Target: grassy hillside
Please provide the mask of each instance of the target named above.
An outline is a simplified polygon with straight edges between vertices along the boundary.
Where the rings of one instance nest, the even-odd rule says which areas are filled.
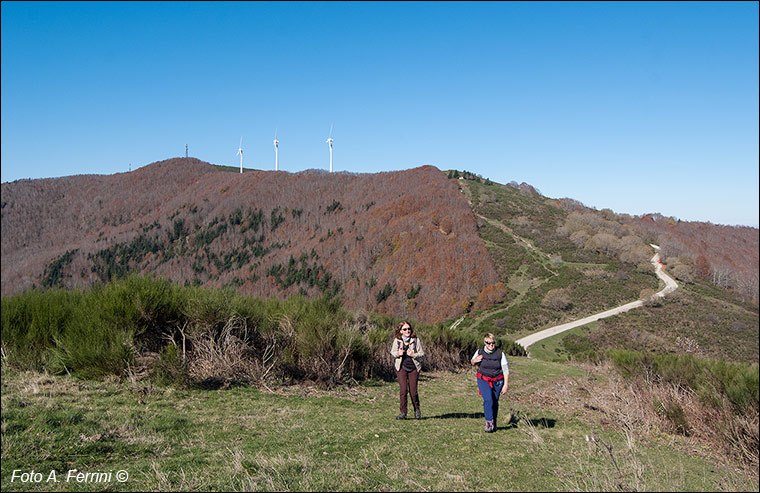
[[[691,354],[728,361],[758,363],[758,320],[757,311],[707,296],[686,286],[654,306],[646,306],[622,315],[602,320],[594,327],[568,341],[575,353],[623,347],[634,350],[656,353],[672,353]]]
[[[647,243],[654,239],[628,218],[606,211],[596,211],[574,204],[582,213],[565,211],[560,201],[544,197],[528,185],[501,185],[467,173],[465,179],[457,181],[479,219],[478,230],[506,288],[493,306],[470,314],[459,326],[479,333],[490,332],[509,340],[514,340],[539,330],[605,310],[643,297],[661,289],[648,260],[655,252]],[[662,354],[691,354],[729,361],[758,363],[758,304],[744,301],[734,293],[694,276],[679,276],[680,289],[663,301],[596,323],[590,327],[555,336],[556,342],[543,341],[531,350],[542,357],[559,361],[609,349],[622,348]],[[682,272],[683,265],[672,259],[669,271]]]
[[[425,373],[420,384],[423,420],[395,421],[398,385],[379,383],[326,392],[307,387],[288,387],[272,392],[237,386],[214,391],[172,388],[125,380],[85,381],[34,373],[2,372],[3,435],[2,448],[2,490],[7,491],[89,491],[107,489],[122,491],[171,491],[212,490],[249,491],[421,491],[614,491],[721,491],[758,490],[757,474],[737,469],[695,438],[663,434],[668,421],[649,417],[645,423],[634,409],[621,413],[616,403],[597,397],[614,389],[624,399],[635,398],[613,375],[539,361],[516,358],[511,364],[510,392],[500,411],[500,430],[493,434],[483,434],[482,405],[471,373]],[[42,472],[45,479],[55,470],[58,483],[11,483],[13,470]],[[109,482],[65,482],[69,469],[87,473],[112,472]],[[125,470],[129,479],[119,484],[116,472]]]
[[[522,189],[490,182],[469,179],[459,181],[463,192],[468,198],[475,213],[479,218],[478,231],[499,273],[500,280],[507,289],[501,300],[488,310],[466,320],[462,324],[480,332],[488,331],[510,339],[515,339],[544,328],[572,320],[638,299],[643,290],[657,290],[659,283],[648,260],[655,252],[640,238],[635,238],[635,248],[644,249],[642,253],[625,263],[619,256],[598,250],[580,248],[560,233],[569,215],[553,201],[542,196],[530,189]]]
[[[442,325],[417,327],[426,349],[422,402],[426,420],[414,424],[394,422],[397,389],[386,350],[396,321],[382,317],[367,318],[344,310],[336,298],[274,300],[249,299],[228,290],[176,287],[166,281],[134,277],[85,292],[59,290],[33,291],[2,300],[3,425],[3,487],[22,489],[7,476],[23,466],[66,473],[68,466],[101,471],[126,463],[140,474],[128,489],[410,489],[416,485],[436,485],[433,489],[495,489],[501,473],[487,466],[495,456],[521,469],[506,482],[506,489],[525,490],[529,479],[536,490],[567,489],[653,488],[662,468],[683,472],[666,480],[673,489],[710,490],[722,485],[753,484],[758,478],[750,472],[728,473],[725,464],[757,471],[757,365],[733,365],[693,358],[651,358],[647,353],[611,352],[589,364],[558,363],[510,356],[510,396],[513,418],[502,412],[502,438],[483,445],[482,414],[471,370],[464,365],[481,338],[469,328],[451,330]],[[340,486],[339,468],[354,470],[349,486]],[[399,449],[400,435],[415,437]],[[407,473],[422,479],[410,484]],[[411,431],[421,425],[421,437]]]

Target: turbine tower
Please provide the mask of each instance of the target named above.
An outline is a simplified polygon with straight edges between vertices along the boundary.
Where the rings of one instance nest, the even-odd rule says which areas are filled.
[[[278,171],[278,145],[279,141],[277,139],[277,132],[276,130],[275,135],[273,142],[275,150],[275,170]]]
[[[242,138],[241,136],[239,148],[237,154],[236,152],[236,157],[239,153],[240,157],[240,172],[242,175],[243,171],[243,155],[242,142]]]
[[[330,133],[328,139],[324,142],[328,143],[329,147],[330,155],[330,173],[332,173],[333,169],[333,143],[334,141],[331,136],[332,134],[333,125],[331,123]]]

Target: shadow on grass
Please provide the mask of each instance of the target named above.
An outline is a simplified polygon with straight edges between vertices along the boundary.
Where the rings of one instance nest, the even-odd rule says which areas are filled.
[[[235,388],[256,388],[249,383],[244,381],[231,380],[220,378],[206,378],[206,379],[188,382],[185,386],[191,390],[206,390],[210,391],[219,390],[225,390]]]
[[[420,419],[480,419],[484,419],[484,413],[480,412],[481,413],[448,413],[435,416],[424,416]]]
[[[434,380],[439,379],[440,377],[427,374],[423,373],[419,373],[418,381],[422,382]],[[394,374],[394,378],[395,380],[395,376]]]
[[[398,381],[395,371],[392,373],[381,373],[375,375],[370,379],[363,382],[370,382],[364,385],[372,386],[376,380],[376,382],[393,383]],[[418,377],[418,382],[425,382],[435,380],[442,377],[434,376],[421,372]]]
[[[509,418],[506,424],[497,428],[503,430],[517,428],[521,422],[530,427],[535,428],[539,427],[544,428],[553,428],[556,424],[557,420],[555,419],[542,417],[537,419],[529,419],[520,412],[514,412],[509,415]]]

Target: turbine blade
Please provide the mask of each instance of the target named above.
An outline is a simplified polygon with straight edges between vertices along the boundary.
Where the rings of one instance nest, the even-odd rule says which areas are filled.
[[[333,128],[333,124],[331,124],[329,135],[328,139],[329,138],[331,138]]]

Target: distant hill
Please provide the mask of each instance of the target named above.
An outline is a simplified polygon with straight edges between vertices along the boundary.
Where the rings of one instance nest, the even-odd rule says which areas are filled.
[[[469,172],[448,171],[448,175],[430,166],[403,171],[372,174],[327,173],[319,170],[290,173],[225,168],[190,158],[179,158],[153,163],[129,173],[26,180],[2,184],[2,294],[18,293],[33,287],[84,287],[136,273],[160,275],[178,283],[214,287],[228,286],[244,294],[263,297],[273,296],[339,294],[347,308],[434,322],[493,307],[473,329],[497,331],[509,321],[530,330],[629,301],[658,286],[648,261],[652,254],[650,243],[658,243],[669,271],[685,284],[697,280],[724,288],[756,306],[758,295],[758,229],[685,222],[655,214],[639,217],[592,209],[572,199],[549,199],[529,184],[498,184]],[[559,309],[546,308],[547,298],[567,299]]]
[[[451,171],[449,175],[457,178],[477,217],[480,235],[497,267],[505,292],[486,291],[482,297],[495,302],[489,307],[471,314],[459,326],[480,333],[491,332],[508,340],[515,340],[541,329],[578,319],[638,299],[645,299],[660,287],[649,260],[655,252],[650,243],[659,245],[667,272],[678,280],[680,288],[664,300],[584,328],[572,341],[549,346],[554,357],[563,361],[572,354],[588,354],[610,348],[622,348],[659,353],[686,353],[733,361],[758,362],[757,254],[758,250],[758,229],[681,221],[656,215],[640,217],[589,208],[571,198],[553,199],[542,196],[534,187],[524,183],[497,184],[472,173]]]
[[[228,286],[247,295],[264,296],[340,294],[348,308],[374,311],[429,322],[455,317],[465,311],[484,290],[498,281],[498,274],[479,236],[475,217],[455,182],[431,166],[404,171],[373,174],[328,173],[314,169],[298,173],[249,171],[242,174],[227,172],[197,159],[177,158],[151,164],[132,172],[106,176],[90,175],[2,183],[2,295],[18,293],[35,286],[85,287],[136,272],[160,275],[180,283],[219,287]]]

